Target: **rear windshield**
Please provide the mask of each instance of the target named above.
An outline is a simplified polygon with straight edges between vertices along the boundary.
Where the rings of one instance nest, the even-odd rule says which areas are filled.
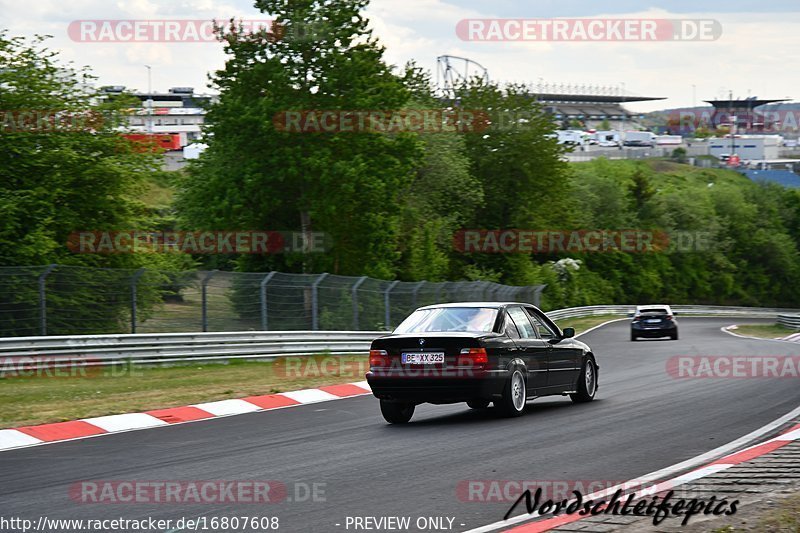
[[[394,333],[454,332],[466,332],[487,333],[492,331],[499,310],[493,308],[471,307],[448,307],[417,310],[407,318],[395,329]]]
[[[645,309],[641,309],[639,313],[641,315],[665,315],[669,314],[666,309],[662,308],[649,308]]]

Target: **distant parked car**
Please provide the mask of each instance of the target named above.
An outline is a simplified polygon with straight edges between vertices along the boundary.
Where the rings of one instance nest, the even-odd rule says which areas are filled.
[[[642,306],[637,306],[633,314],[631,325],[631,341],[635,341],[639,338],[656,338],[669,337],[673,340],[678,340],[678,323],[675,318],[675,314],[671,309],[669,305],[657,304]]]

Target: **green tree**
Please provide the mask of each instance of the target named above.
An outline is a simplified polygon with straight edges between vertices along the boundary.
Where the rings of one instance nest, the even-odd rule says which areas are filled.
[[[119,110],[128,104],[123,98],[115,103],[101,101],[92,86],[94,78],[86,68],[77,68],[61,60],[56,52],[45,48],[46,36],[29,39],[9,36],[4,31],[0,35],[0,168],[0,267],[54,264],[119,268],[109,277],[125,283],[135,268],[146,267],[172,269],[188,266],[192,260],[184,256],[159,256],[155,254],[75,254],[67,246],[69,235],[77,231],[148,230],[147,209],[137,198],[148,178],[158,171],[160,160],[156,154],[138,149],[118,134]],[[117,330],[120,314],[128,306],[126,290],[90,290],[98,276],[83,270],[66,268],[54,272],[51,279],[67,276],[51,303],[58,301],[73,325],[85,322],[81,333]],[[1,323],[7,318],[15,323],[4,333],[11,334],[37,321],[35,269],[26,278],[15,268],[14,286],[5,285],[0,294]],[[146,315],[149,305],[158,301],[158,292],[141,292],[141,312]],[[54,317],[51,333],[73,333],[72,325],[59,326]]]
[[[555,127],[553,121],[529,95],[524,87],[513,85],[502,89],[495,85],[475,81],[459,89],[458,97],[463,108],[486,112],[489,119],[486,130],[465,134],[466,148],[472,174],[481,184],[485,199],[468,224],[473,228],[500,229],[533,229],[537,230],[569,227],[574,222],[575,214],[570,205],[569,165],[562,159],[563,149],[550,135]],[[461,258],[462,264],[473,263],[478,272],[501,272],[503,283],[534,283],[541,272],[538,268],[524,268],[517,264],[512,268],[509,261],[519,261],[505,254],[470,254]],[[536,261],[534,257],[525,257],[528,262]]]
[[[422,150],[415,134],[366,133],[362,132],[302,133],[282,131],[274,125],[286,111],[323,110],[400,110],[409,102],[410,92],[382,59],[384,50],[372,36],[362,15],[367,0],[323,1],[319,0],[258,0],[255,7],[271,15],[281,29],[280,36],[264,32],[249,36],[234,32],[227,38],[226,51],[229,56],[224,69],[213,75],[213,83],[220,93],[219,101],[209,108],[209,148],[183,182],[179,205],[184,224],[193,228],[242,228],[325,232],[333,245],[325,255],[289,254],[270,257],[241,257],[236,266],[242,270],[328,271],[343,274],[364,274],[382,278],[393,278],[400,259],[397,242],[400,238],[401,194],[411,181]],[[319,28],[312,36],[296,28]],[[303,33],[304,39],[291,38]]]

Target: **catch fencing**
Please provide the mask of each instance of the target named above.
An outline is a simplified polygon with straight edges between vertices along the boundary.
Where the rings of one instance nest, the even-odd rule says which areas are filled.
[[[380,331],[392,329],[414,309],[427,304],[462,301],[517,301],[539,304],[544,286],[510,286],[481,281],[443,282],[400,282],[329,274],[247,273],[220,271],[194,271],[176,272],[145,269],[133,270],[96,268],[61,265],[0,268],[0,337],[134,333],[263,331]]]

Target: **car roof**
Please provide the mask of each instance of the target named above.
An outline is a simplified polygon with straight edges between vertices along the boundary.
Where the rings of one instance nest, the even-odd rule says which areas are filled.
[[[639,311],[645,309],[650,309],[661,308],[669,310],[671,310],[670,306],[667,304],[651,304],[647,305],[637,305],[636,307],[636,311]]]
[[[515,302],[456,302],[450,303],[434,304],[418,308],[418,310],[440,308],[447,308],[472,307],[479,308],[477,307],[500,309],[512,305],[532,306],[534,304]]]

